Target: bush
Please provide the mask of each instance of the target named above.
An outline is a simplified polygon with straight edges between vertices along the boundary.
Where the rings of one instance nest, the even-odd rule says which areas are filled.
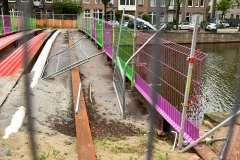
[[[148,22],[150,21],[150,17],[148,15],[144,14],[143,13],[142,19]]]

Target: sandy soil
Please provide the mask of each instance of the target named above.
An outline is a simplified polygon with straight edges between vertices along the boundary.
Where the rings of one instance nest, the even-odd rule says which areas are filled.
[[[40,80],[38,84],[34,89],[30,89],[30,97],[32,101],[30,109],[32,110],[32,122],[34,122],[34,130],[33,132],[36,139],[37,152],[39,159],[44,159],[44,157],[50,159],[77,159],[76,148],[75,131],[75,127],[72,110],[71,92],[63,87],[61,84],[58,84],[51,80],[46,81]],[[28,123],[27,114],[24,119],[22,126],[18,132],[11,134],[8,139],[3,139],[4,131],[6,127],[10,125],[13,114],[17,111],[20,106],[26,106],[25,97],[26,94],[25,89],[25,80],[26,76],[22,76],[18,83],[9,95],[5,103],[1,106],[0,111],[0,129],[1,133],[0,148],[0,160],[11,159],[32,159],[31,153],[32,153],[30,145]]]

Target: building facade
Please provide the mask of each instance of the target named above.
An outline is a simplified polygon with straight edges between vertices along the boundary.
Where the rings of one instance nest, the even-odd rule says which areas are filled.
[[[156,9],[160,9],[160,15],[159,20],[162,22],[172,22],[176,18],[177,4],[175,0],[160,0],[160,7],[156,6],[156,0],[111,0],[110,4],[107,7],[108,15],[108,20],[112,20],[113,15],[113,11],[121,10],[125,7],[125,13],[135,15],[135,9],[137,14],[140,19],[144,13],[150,16],[150,23],[154,24],[156,21]],[[8,5],[10,10],[19,11],[25,11],[36,14],[37,18],[42,18],[41,16],[45,14],[49,15],[50,19],[54,13],[54,11],[51,6],[52,2],[60,2],[63,0],[8,0]],[[200,21],[207,20],[208,16],[209,8],[209,4],[208,0],[187,0],[182,3],[180,7],[179,18],[179,22],[185,21],[193,22],[198,14],[200,17]],[[103,19],[104,15],[104,6],[101,2],[101,0],[74,0],[77,2],[82,2],[83,16],[86,17],[92,17],[99,18]]]
[[[196,17],[196,16],[200,16],[199,22],[203,22],[202,21],[207,19],[209,6],[208,5],[208,1],[206,0],[187,0],[189,1],[185,1],[180,4],[179,18],[179,22],[186,21],[190,22],[194,22]],[[160,8],[159,6],[160,12],[160,18],[159,16],[160,22],[173,22],[175,18],[176,20],[177,5],[176,1],[172,0],[167,1],[165,0],[160,0]],[[151,22],[154,23],[155,23],[156,11],[156,0],[150,0],[149,9],[149,15],[151,18]]]

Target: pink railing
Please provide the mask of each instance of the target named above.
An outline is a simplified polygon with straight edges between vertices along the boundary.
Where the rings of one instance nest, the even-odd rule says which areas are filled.
[[[104,23],[103,31],[104,35],[103,33],[104,43],[104,47],[103,47],[107,55],[112,59],[113,59],[113,27],[114,27],[113,23],[107,22]]]

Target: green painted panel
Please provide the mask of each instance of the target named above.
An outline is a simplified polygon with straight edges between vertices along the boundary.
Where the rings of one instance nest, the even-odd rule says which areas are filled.
[[[134,32],[134,30],[126,27],[122,27],[122,31],[119,45],[119,49],[118,53],[120,62],[121,64],[121,68],[123,69],[126,63],[130,58],[133,54],[133,38],[132,36]],[[118,41],[120,29],[120,27],[119,25],[115,25],[114,30],[114,56],[113,60],[116,64],[116,56]],[[131,62],[130,61],[130,65],[127,66],[126,71],[126,75],[128,79],[132,81],[133,77]]]
[[[103,23],[101,19],[97,19],[96,22],[96,26],[97,38],[97,42],[99,46],[103,47],[103,34],[102,36],[103,28]]]
[[[0,35],[2,35],[3,23],[2,16],[0,16]]]
[[[13,16],[11,18],[11,32],[16,32],[17,30],[17,18]]]

